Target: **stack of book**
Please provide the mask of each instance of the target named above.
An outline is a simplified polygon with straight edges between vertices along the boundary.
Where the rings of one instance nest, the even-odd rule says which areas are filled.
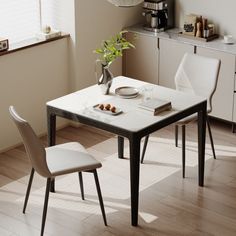
[[[148,112],[153,115],[157,115],[164,111],[169,110],[171,110],[172,106],[170,101],[166,101],[154,98],[149,100],[148,100],[138,105],[139,107],[140,108],[146,112]]]

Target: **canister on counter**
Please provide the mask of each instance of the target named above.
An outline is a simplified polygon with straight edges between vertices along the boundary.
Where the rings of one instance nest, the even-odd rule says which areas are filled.
[[[209,36],[211,36],[215,34],[215,25],[213,24],[208,24]]]

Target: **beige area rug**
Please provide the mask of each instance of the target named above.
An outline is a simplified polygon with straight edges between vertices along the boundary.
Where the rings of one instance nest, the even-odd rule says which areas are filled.
[[[128,158],[122,160],[117,158],[117,141],[114,137],[87,150],[103,163],[103,167],[98,172],[102,192],[104,200],[109,227],[104,227],[97,196],[97,194],[94,182],[93,175],[89,173],[84,173],[85,201],[81,200],[78,176],[74,174],[61,177],[56,179],[56,193],[50,194],[49,207],[45,231],[45,235],[116,235],[117,230],[119,224],[119,229],[124,225],[132,230],[130,235],[144,235],[134,228],[130,226],[130,192],[129,169],[129,162]],[[41,224],[41,217],[43,206],[45,186],[46,180],[36,174],[33,184],[32,192],[30,196],[26,215],[22,214],[22,210],[26,187],[28,180],[28,176],[6,185],[0,189],[0,235],[15,235],[30,236],[39,235]],[[152,136],[149,141],[145,158],[145,164],[141,165],[140,180],[140,195],[147,190],[160,181],[178,172],[181,176],[181,147],[176,148],[173,139],[165,139]],[[193,142],[187,142],[187,149],[186,156],[188,168],[197,166],[197,143]],[[139,220],[148,224],[152,224],[158,217],[158,212],[154,215],[147,211],[143,212],[140,209]],[[235,149],[221,146],[216,146],[217,154],[222,155],[235,155]],[[212,157],[210,145],[206,146],[206,160]],[[127,158],[129,152],[126,141],[125,155]],[[141,201],[145,201],[142,196]],[[197,167],[196,172],[197,177]]]

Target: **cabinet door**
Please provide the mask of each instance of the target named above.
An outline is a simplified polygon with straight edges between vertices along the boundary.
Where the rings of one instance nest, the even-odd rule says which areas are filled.
[[[126,35],[126,39],[131,42],[135,45],[135,49],[130,49],[125,51],[125,54],[123,58],[123,74],[128,77],[156,84],[158,83],[158,52],[157,41],[158,41],[157,37],[152,37],[148,36],[129,32]]]
[[[213,50],[199,47],[197,47],[197,54],[204,56],[206,56],[216,58],[221,60],[221,66],[218,81],[216,90],[213,96],[213,109],[210,115],[215,117],[229,121],[232,121],[233,104],[234,86],[235,63],[235,56],[230,54]]]
[[[183,57],[186,52],[193,53],[194,53],[194,46],[166,39],[159,39],[159,85],[175,89],[175,84],[174,79],[179,65]]]

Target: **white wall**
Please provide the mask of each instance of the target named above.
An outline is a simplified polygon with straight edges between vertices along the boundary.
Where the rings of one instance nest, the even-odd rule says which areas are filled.
[[[1,82],[0,91],[0,151],[15,145],[21,141],[19,134],[15,126],[9,116],[8,109],[9,105],[14,105],[18,112],[31,123],[37,134],[45,133],[47,129],[46,110],[46,102],[53,99],[68,93],[68,58],[67,39],[60,40],[37,46],[26,49],[6,55],[0,56],[0,69],[1,73],[0,78]]]
[[[69,56],[68,60],[69,68],[69,77],[68,79],[69,83],[70,91],[73,91],[74,83],[76,76],[77,61],[76,44],[76,40],[77,36],[76,31],[76,22],[75,15],[77,11],[76,7],[75,6],[75,2],[78,0],[50,0],[51,2],[55,7],[53,14],[52,19],[54,19],[53,24],[54,22],[53,26],[57,29],[61,30],[63,32],[69,33],[70,35],[68,46],[68,52]]]
[[[224,35],[225,34],[232,34],[236,39],[236,29],[235,25],[236,19],[236,12],[235,14],[236,6],[236,1],[234,0],[176,0],[176,11],[177,25],[182,26],[183,24],[183,20],[184,14],[195,13],[203,16],[214,22],[218,27],[220,34]]]
[[[116,7],[105,0],[76,0],[75,3],[76,25],[76,73],[73,85],[72,86],[74,90],[82,88],[95,83],[94,66],[96,56],[93,52],[94,49],[100,46],[102,40],[106,39],[117,33],[126,26],[134,24],[138,22],[142,19],[141,12],[141,5],[131,8],[122,8]],[[112,67],[112,71],[114,75],[121,74],[121,60],[117,60]]]
[[[56,27],[65,32],[70,33],[71,37],[69,45],[69,55],[70,53],[69,62],[70,84],[70,90],[73,91],[86,87],[95,83],[95,64],[96,56],[93,52],[94,49],[100,46],[102,40],[106,39],[117,33],[125,27],[140,22],[142,19],[142,5],[130,8],[122,8],[116,7],[108,2],[107,0],[51,0],[56,2],[57,9],[56,16],[58,18]],[[114,75],[120,75],[122,70],[122,61],[120,58],[112,64],[112,71]]]

